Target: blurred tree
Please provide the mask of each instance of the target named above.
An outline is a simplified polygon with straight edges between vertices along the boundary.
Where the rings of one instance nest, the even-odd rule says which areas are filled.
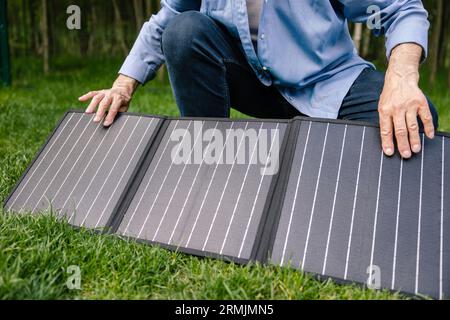
[[[363,38],[363,43],[361,53],[362,57],[366,58],[369,56],[370,50],[370,46],[372,37],[372,33],[370,29],[369,28],[365,28]]]
[[[50,43],[49,39],[48,16],[48,0],[41,0],[41,13],[42,15],[41,20],[41,24],[42,46],[42,52],[44,71],[45,74],[48,74],[50,69],[49,64],[49,58],[50,52],[49,43]]]
[[[52,64],[52,58],[63,55],[76,56],[100,56],[104,55],[125,58],[144,22],[160,9],[160,0],[114,0],[110,1],[92,0],[16,0],[8,2],[8,7],[10,19],[10,46],[12,58],[18,55],[36,55],[42,58],[44,65],[44,70],[49,70]],[[450,70],[449,66],[450,52],[450,19],[446,19],[450,14],[450,1],[438,0],[423,0],[424,5],[429,12],[431,24],[430,37],[430,55],[425,65],[429,70],[429,81],[434,82],[438,75],[448,73],[448,81],[450,89]],[[382,37],[374,37],[371,31],[363,24],[350,24],[351,32],[358,50],[364,58],[376,61],[377,65],[382,66],[386,64],[385,52]],[[80,6],[82,13],[82,30],[69,31],[65,26],[67,17],[66,10],[68,6],[73,4]],[[166,73],[163,67],[158,74],[158,79],[166,80]]]
[[[134,15],[135,15],[136,28],[137,32],[140,32],[144,22],[144,15],[143,4],[142,0],[133,0]]]
[[[114,28],[116,32],[117,42],[122,50],[124,56],[128,55],[128,50],[127,46],[125,42],[125,38],[124,34],[122,16],[120,7],[116,0],[112,0],[114,11],[115,23]]]
[[[9,44],[8,33],[7,10],[6,12],[7,5],[6,0],[0,0],[0,76],[1,84],[7,86],[11,84],[10,61]]]
[[[358,52],[361,52],[361,43],[363,27],[363,24],[359,23],[358,23],[354,25],[353,40],[355,44],[355,46]]]
[[[439,54],[441,42],[441,37],[443,25],[444,0],[436,0],[436,5],[435,22],[431,38],[430,57],[430,82],[433,83],[435,82],[439,65]]]

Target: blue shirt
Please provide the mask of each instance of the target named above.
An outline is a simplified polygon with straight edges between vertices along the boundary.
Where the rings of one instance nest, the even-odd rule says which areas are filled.
[[[348,22],[379,24],[374,30],[375,35],[385,34],[388,59],[393,48],[402,43],[412,42],[420,45],[424,50],[424,58],[427,54],[429,21],[428,14],[420,0],[265,0],[259,26],[258,53],[256,53],[251,41],[246,4],[246,0],[162,0],[162,9],[144,25],[129,55],[119,72],[144,83],[154,78],[157,71],[164,62],[164,57],[161,50],[161,40],[164,29],[173,17],[182,12],[190,10],[198,10],[225,25],[232,35],[241,41],[249,63],[261,82],[267,86],[274,85],[286,99],[300,111],[308,116],[326,118],[337,118],[339,109],[351,86],[363,69],[374,66],[358,56],[348,28]],[[372,8],[374,4],[380,9],[379,14]]]

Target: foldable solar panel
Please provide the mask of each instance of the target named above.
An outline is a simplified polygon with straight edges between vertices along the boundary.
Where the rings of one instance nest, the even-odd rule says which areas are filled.
[[[256,239],[274,175],[268,175],[268,165],[273,166],[269,158],[271,153],[279,153],[279,142],[285,135],[287,123],[281,123],[257,121],[209,121],[177,120],[171,122],[151,163],[118,229],[119,234],[177,247],[177,248],[209,255],[220,255],[232,257],[242,260],[249,260],[256,247]],[[201,148],[205,156],[212,151],[208,150],[213,144],[203,140],[202,133],[213,129],[224,140],[215,151],[220,161],[208,162],[208,157],[201,156],[199,161],[194,161],[190,164],[175,165],[170,158],[178,143],[170,139],[174,132],[180,129],[187,129],[180,143],[189,138],[189,147],[186,151],[188,159],[194,158],[195,148]],[[261,139],[265,140],[266,150],[261,149]],[[246,155],[245,159],[238,159],[239,154]]]
[[[65,216],[71,224],[93,228],[105,227],[108,221],[112,216],[119,200],[127,190],[127,185],[132,178],[144,155],[153,140],[152,137],[163,120],[155,118],[126,115],[120,116],[116,125],[107,130],[103,126],[92,122],[93,116],[78,112],[71,112],[66,114],[51,137],[40,152],[6,203],[7,209],[22,212],[36,212],[52,208],[58,215]]]
[[[389,158],[383,155],[379,141],[379,131],[376,127],[315,121],[301,120],[291,167],[279,211],[280,216],[273,235],[273,244],[269,250],[271,263],[284,266],[289,265],[310,272],[334,278],[378,285],[390,289],[442,298],[450,292],[450,250],[449,246],[450,216],[450,202],[448,197],[450,176],[448,161],[450,154],[445,148],[449,138],[439,135],[433,140],[423,139],[423,152],[409,160],[403,160],[397,156]],[[379,277],[380,284],[375,283],[375,277]]]
[[[356,282],[413,294],[422,294],[437,298],[448,298],[450,293],[450,195],[450,175],[448,135],[439,133],[434,140],[423,138],[424,150],[409,160],[384,156],[380,147],[378,128],[361,123],[299,118],[290,121],[169,118],[122,114],[111,128],[107,129],[91,121],[93,117],[79,112],[68,112],[5,202],[5,208],[12,211],[37,213],[50,207],[73,225],[101,229],[126,237],[201,256],[219,257],[241,263],[255,261],[297,268],[324,277]]]

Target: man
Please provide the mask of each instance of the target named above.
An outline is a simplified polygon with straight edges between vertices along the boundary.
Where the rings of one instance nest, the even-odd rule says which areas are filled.
[[[81,97],[81,101],[91,100],[86,113],[96,112],[95,122],[104,121],[105,126],[111,125],[118,112],[127,111],[132,96],[137,87],[153,79],[159,67],[166,63],[176,101],[182,116],[228,117],[231,107],[251,116],[265,118],[290,118],[298,115],[374,122],[380,124],[382,146],[386,155],[391,156],[395,152],[394,137],[401,156],[406,159],[421,151],[421,137],[419,132],[422,127],[428,139],[433,137],[439,121],[435,109],[419,88],[419,65],[427,55],[427,35],[429,27],[426,10],[420,0],[229,0],[162,0],[162,9],[145,24],[118,77],[111,89],[91,92]],[[358,56],[348,30],[347,20],[368,24],[373,27],[376,35],[385,34],[389,66],[385,75],[375,71],[373,66]]]

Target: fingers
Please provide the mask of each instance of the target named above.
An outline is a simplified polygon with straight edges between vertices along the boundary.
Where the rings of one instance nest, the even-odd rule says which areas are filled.
[[[434,127],[432,115],[430,111],[428,104],[424,105],[423,103],[419,108],[418,110],[418,114],[423,124],[425,133],[428,138],[433,139],[435,134],[435,129]]]
[[[100,122],[104,117],[112,101],[112,99],[109,95],[105,95],[105,96],[100,103],[95,117],[94,118],[94,122]]]
[[[121,99],[117,98],[115,99],[114,99],[108,112],[108,114],[104,122],[104,126],[108,127],[109,126],[113,123],[122,106],[122,102]]]
[[[102,92],[98,92],[92,99],[85,112],[89,114],[92,113],[94,113],[98,105],[102,100],[104,97],[104,93]]]
[[[392,156],[394,153],[393,132],[393,126],[392,119],[390,115],[385,113],[380,109],[380,130],[382,143],[382,147],[384,152],[387,156]]]
[[[88,93],[80,97],[79,96],[79,101],[84,102],[85,102],[91,99],[99,93],[98,91],[92,91]]]
[[[419,133],[419,127],[417,119],[417,113],[413,110],[409,110],[406,114],[406,121],[408,129],[409,138],[409,142],[411,147],[411,150],[415,153],[419,153],[421,150],[421,141]]]
[[[394,126],[394,130],[397,143],[397,147],[402,157],[407,159],[411,157],[411,148],[409,143],[408,134],[408,129],[406,123],[406,112],[396,112],[393,118]]]

